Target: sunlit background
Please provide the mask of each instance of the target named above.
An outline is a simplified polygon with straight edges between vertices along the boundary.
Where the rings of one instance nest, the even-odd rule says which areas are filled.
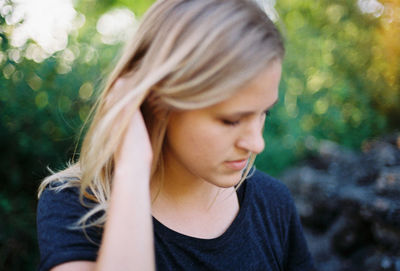
[[[0,218],[7,223],[0,223],[0,270],[34,270],[38,260],[35,229],[36,190],[40,179],[47,175],[46,166],[56,169],[62,168],[73,153],[78,133],[103,82],[117,58],[121,45],[133,35],[141,16],[153,1],[139,0],[109,0],[105,1],[85,0],[0,0],[0,139],[1,161]],[[400,3],[396,0],[333,0],[315,1],[293,0],[257,0],[279,27],[284,36],[287,49],[279,102],[267,122],[265,135],[267,148],[257,159],[257,167],[278,177],[284,170],[304,159],[317,150],[320,143],[328,139],[354,151],[360,149],[365,141],[396,130],[400,127]]]

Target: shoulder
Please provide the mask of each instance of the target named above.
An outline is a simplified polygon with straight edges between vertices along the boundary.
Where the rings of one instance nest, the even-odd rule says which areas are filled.
[[[44,189],[39,199],[37,210],[37,233],[41,259],[40,262],[39,270],[48,270],[55,265],[69,261],[80,260],[86,260],[93,261],[96,259],[98,247],[101,240],[101,231],[97,228],[91,227],[84,230],[78,227],[77,223],[81,217],[91,209],[80,202],[79,195],[79,187],[69,187],[61,188],[57,186],[52,186]]]
[[[262,213],[266,215],[271,216],[273,220],[280,218],[284,220],[282,223],[286,223],[290,220],[292,215],[296,212],[294,201],[287,187],[279,180],[274,178],[263,172],[256,170],[246,181],[246,186],[244,190],[244,198],[247,199],[248,204],[258,213]]]
[[[88,212],[95,206],[94,202],[90,201],[86,198],[83,198],[83,203],[80,198],[80,188],[76,186],[66,186],[65,183],[50,184],[43,190],[38,201],[37,210],[37,224],[39,233],[44,228],[50,227],[55,223],[65,228],[76,228],[78,220]],[[47,230],[53,230],[53,228]]]
[[[246,180],[247,184],[252,192],[253,196],[258,197],[268,198],[273,201],[287,201],[287,200],[291,201],[292,199],[291,195],[288,188],[279,180],[259,170],[255,170],[253,174]]]
[[[297,213],[293,198],[285,184],[263,172],[256,170],[253,175],[246,180],[247,184],[246,189],[246,196],[250,197],[251,206],[257,213],[261,213],[267,224],[271,228],[268,230],[277,234],[274,236],[269,236],[270,240],[275,240],[275,243],[281,246],[285,260],[285,270],[312,270],[312,261],[304,236],[300,220]],[[278,239],[273,239],[278,236]]]
[[[45,216],[51,214],[55,209],[59,217],[65,212],[72,213],[70,212],[78,213],[85,212],[86,208],[80,203],[79,196],[79,187],[62,187],[59,185],[49,185],[44,189],[39,198],[37,211],[38,219],[40,219],[42,215]]]

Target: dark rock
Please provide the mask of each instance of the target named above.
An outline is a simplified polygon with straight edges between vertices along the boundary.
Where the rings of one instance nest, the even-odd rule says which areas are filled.
[[[332,246],[334,251],[340,255],[344,257],[349,257],[353,254],[358,252],[361,249],[371,244],[371,240],[373,240],[373,235],[370,222],[349,220],[350,223],[345,224],[342,228],[336,231],[332,238]]]
[[[324,141],[318,144],[314,140],[312,146],[315,154],[301,166],[286,171],[281,178],[286,184],[294,195],[299,214],[303,224],[309,246],[318,270],[322,271],[341,270],[355,271],[360,270],[376,271],[381,270],[400,271],[400,134],[395,134],[363,144],[363,152],[357,153],[347,150],[332,142]]]
[[[400,197],[400,166],[395,166],[391,167],[383,168],[379,176],[376,181],[376,186],[375,188],[378,194],[387,195],[391,195],[395,197]]]
[[[386,251],[396,251],[400,254],[400,243],[398,242],[400,239],[400,233],[398,228],[396,228],[380,223],[374,223],[373,227],[373,231],[374,239],[379,244],[380,248]]]

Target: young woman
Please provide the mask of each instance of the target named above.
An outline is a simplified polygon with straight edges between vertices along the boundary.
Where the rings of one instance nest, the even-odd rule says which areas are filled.
[[[263,11],[250,0],[160,0],[150,8],[96,103],[92,121],[83,142],[78,161],[67,168],[46,178],[40,186],[37,220],[38,237],[41,255],[40,270],[312,270],[312,264],[292,198],[284,185],[263,173],[251,169],[255,156],[265,148],[262,133],[267,112],[277,100],[282,61],[284,50],[279,33]]]

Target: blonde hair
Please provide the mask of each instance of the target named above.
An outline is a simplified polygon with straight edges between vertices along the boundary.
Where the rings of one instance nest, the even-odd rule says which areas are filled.
[[[213,105],[230,97],[239,89],[266,68],[273,60],[282,59],[284,52],[281,36],[271,21],[255,2],[248,0],[162,0],[156,2],[145,15],[131,43],[126,45],[124,52],[92,110],[92,120],[83,141],[78,161],[68,165],[67,168],[44,179],[39,188],[39,196],[48,185],[58,190],[73,186],[80,187],[80,200],[87,198],[92,202],[90,211],[77,222],[83,227],[95,225],[102,226],[106,219],[107,204],[110,197],[113,174],[113,155],[126,130],[135,111],[141,109],[148,129],[153,151],[152,177],[162,178],[163,168],[163,146],[169,114],[173,110],[189,110],[202,108]],[[113,87],[118,78],[129,76],[133,87],[128,91],[118,89]],[[242,182],[253,164],[256,155],[253,155],[243,175]],[[88,223],[89,219],[99,211],[105,211],[100,217]]]

